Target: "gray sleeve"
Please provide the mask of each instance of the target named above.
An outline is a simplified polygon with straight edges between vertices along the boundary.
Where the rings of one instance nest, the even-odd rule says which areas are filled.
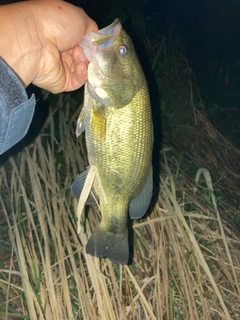
[[[35,98],[34,93],[29,100],[25,90],[21,82],[14,72],[10,69],[6,63],[0,58],[0,154],[4,153],[23,138],[26,134],[28,130],[32,120],[35,108]]]

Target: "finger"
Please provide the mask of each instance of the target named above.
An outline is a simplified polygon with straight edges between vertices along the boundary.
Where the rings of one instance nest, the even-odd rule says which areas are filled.
[[[84,85],[87,80],[87,67],[85,63],[81,62],[75,67],[75,69],[73,73],[72,71],[69,77],[67,86],[66,91],[70,91],[78,89],[82,86]]]
[[[73,60],[76,65],[81,62],[87,62],[87,59],[82,48],[80,46],[76,46],[73,50],[72,54]]]
[[[76,68],[76,79],[82,86],[87,80],[88,72],[87,65],[86,63],[82,62],[78,64]]]
[[[87,62],[83,62],[81,61],[81,57],[76,52],[77,58],[76,56],[74,60],[73,58],[73,54],[69,53],[70,52],[66,52],[62,53],[62,60],[63,66],[65,73],[65,85],[63,90],[61,91],[70,91],[75,90],[81,87],[87,80]],[[80,61],[77,63],[75,62]]]

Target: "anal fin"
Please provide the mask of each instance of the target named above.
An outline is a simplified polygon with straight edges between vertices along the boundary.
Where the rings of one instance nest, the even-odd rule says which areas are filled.
[[[129,210],[130,218],[133,219],[138,219],[142,217],[146,212],[150,204],[152,196],[153,188],[153,173],[152,166],[149,171],[148,177],[146,182],[142,190],[136,197],[131,200],[129,206]]]

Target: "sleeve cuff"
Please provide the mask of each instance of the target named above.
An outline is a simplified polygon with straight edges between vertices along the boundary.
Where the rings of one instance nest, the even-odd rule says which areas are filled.
[[[32,120],[35,108],[35,97],[33,94],[29,100],[27,94],[21,82],[16,75],[7,65],[0,57],[0,155],[6,151],[21,140],[26,134],[28,130]]]

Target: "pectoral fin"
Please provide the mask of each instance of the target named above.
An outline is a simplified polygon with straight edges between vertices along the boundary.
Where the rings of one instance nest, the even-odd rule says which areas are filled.
[[[76,130],[76,136],[78,137],[81,133],[85,131],[87,116],[89,116],[89,112],[94,104],[94,100],[91,97],[88,92],[88,83],[86,83],[84,87],[84,104],[81,111],[77,121]]]
[[[76,136],[78,137],[81,133],[85,131],[85,110],[84,105],[81,111],[77,121],[76,132]]]
[[[71,187],[71,191],[73,196],[78,199],[79,199],[84,186],[85,181],[90,167],[88,167],[84,172],[80,174],[80,175],[73,183]],[[90,193],[86,202],[86,204],[92,206],[92,205],[96,205],[96,203],[95,198],[97,201],[98,197],[93,187],[92,188],[91,193]]]
[[[130,201],[129,210],[130,218],[133,219],[138,219],[142,217],[146,212],[150,204],[152,196],[153,186],[152,167],[151,167],[146,183],[141,192],[134,198]]]

